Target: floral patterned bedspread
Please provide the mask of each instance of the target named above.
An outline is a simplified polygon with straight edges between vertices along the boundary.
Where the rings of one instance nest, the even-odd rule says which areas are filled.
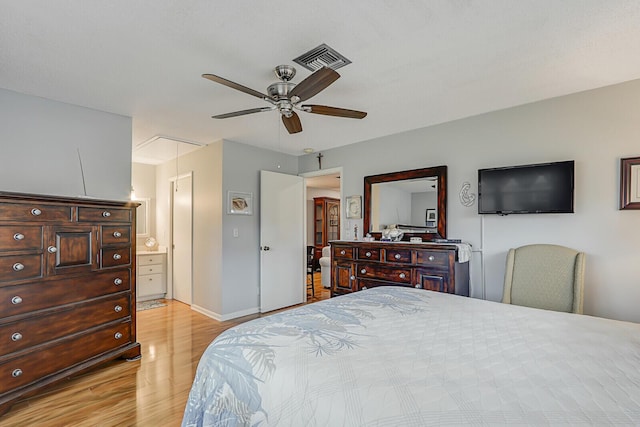
[[[640,425],[640,325],[572,314],[540,310],[409,288],[380,287],[315,303],[254,320],[228,330],[217,337],[201,358],[185,410],[182,426],[417,426],[440,425]]]

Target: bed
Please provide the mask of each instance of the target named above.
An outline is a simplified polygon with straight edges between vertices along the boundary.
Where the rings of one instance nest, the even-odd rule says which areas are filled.
[[[379,287],[315,303],[254,320],[225,331],[212,342],[201,358],[185,409],[182,426],[398,426],[464,425],[640,425],[640,325],[632,323],[497,303],[454,295],[400,287]]]

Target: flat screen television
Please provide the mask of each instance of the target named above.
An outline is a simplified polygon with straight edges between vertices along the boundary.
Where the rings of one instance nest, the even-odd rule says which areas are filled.
[[[574,213],[574,161],[563,161],[559,162],[483,169],[478,170],[478,214],[497,214],[501,215],[535,213]]]

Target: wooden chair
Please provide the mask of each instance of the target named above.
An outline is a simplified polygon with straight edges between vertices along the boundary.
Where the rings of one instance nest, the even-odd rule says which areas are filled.
[[[311,290],[312,297],[315,297],[314,280],[314,254],[315,250],[314,246],[307,246],[307,290]],[[310,283],[308,279],[310,275]]]
[[[510,249],[507,256],[502,303],[512,304],[557,311],[583,313],[584,271],[585,254],[576,250],[562,246],[545,244],[535,244],[520,247],[515,249]]]

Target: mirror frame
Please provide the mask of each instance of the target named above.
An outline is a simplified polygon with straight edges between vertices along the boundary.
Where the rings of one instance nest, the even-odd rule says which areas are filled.
[[[364,206],[363,235],[370,234],[378,240],[381,238],[381,232],[374,232],[370,231],[371,209],[371,188],[372,184],[407,180],[420,178],[433,177],[437,177],[438,181],[437,204],[438,214],[437,233],[405,233],[402,240],[408,240],[412,237],[420,237],[425,241],[436,239],[446,239],[446,228],[447,186],[447,166],[432,167],[367,176],[364,179]]]

